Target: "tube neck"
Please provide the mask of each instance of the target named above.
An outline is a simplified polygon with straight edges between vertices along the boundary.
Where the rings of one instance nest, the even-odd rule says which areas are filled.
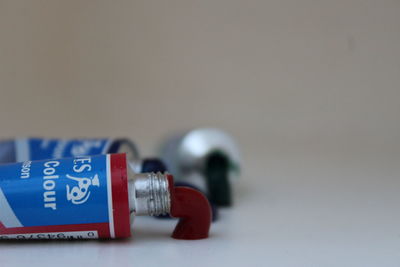
[[[169,183],[167,178],[165,174],[159,173],[142,173],[138,174],[134,174],[133,179],[129,181],[129,185],[131,193],[130,195],[131,211],[138,215],[143,215],[156,216],[165,214],[170,213],[171,202],[171,198],[169,188]]]

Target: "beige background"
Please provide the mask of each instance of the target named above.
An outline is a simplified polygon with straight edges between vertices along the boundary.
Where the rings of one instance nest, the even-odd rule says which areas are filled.
[[[353,266],[395,266],[399,264],[399,215],[400,105],[400,1],[349,0],[327,1],[296,0],[240,1],[234,0],[172,1],[22,1],[0,0],[0,137],[27,136],[71,137],[82,136],[128,136],[138,142],[144,154],[153,154],[162,137],[174,131],[202,126],[220,127],[231,133],[239,141],[244,160],[244,173],[238,188],[237,206],[225,215],[225,221],[214,226],[212,243],[214,260],[243,253],[241,260],[270,259],[274,266],[296,264],[323,266],[349,264]],[[127,255],[119,255],[120,247],[112,247],[111,253],[104,247],[99,253],[106,263],[123,258],[133,251],[122,249]],[[252,226],[249,234],[243,231],[243,216],[257,216],[261,222]],[[159,259],[172,261],[166,255],[172,251],[184,251],[189,255],[196,255],[188,248],[175,245]],[[17,262],[24,266],[25,261],[11,253],[8,257],[9,263]],[[203,261],[210,258],[207,242],[201,253]],[[146,240],[146,233],[139,233],[139,239]],[[154,241],[151,246],[163,251]],[[46,254],[36,247],[38,255]],[[159,266],[156,257],[151,262]]]
[[[1,137],[28,135],[45,136],[129,136],[141,143],[145,151],[153,149],[153,143],[167,132],[199,126],[215,126],[224,128],[240,139],[244,150],[251,149],[291,147],[295,146],[332,145],[334,149],[346,149],[350,146],[360,149],[380,149],[400,136],[400,126],[398,122],[400,89],[400,5],[399,1],[213,1],[2,1],[0,3],[0,109]]]

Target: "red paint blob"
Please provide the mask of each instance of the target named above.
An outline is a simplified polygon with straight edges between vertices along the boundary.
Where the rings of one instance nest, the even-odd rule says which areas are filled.
[[[173,179],[172,175],[168,175],[168,179],[171,199],[171,208],[170,215],[180,219],[172,235],[173,238],[177,239],[190,240],[203,239],[208,237],[211,224],[212,214],[211,207],[207,198],[200,192],[194,189],[187,187],[174,187]]]

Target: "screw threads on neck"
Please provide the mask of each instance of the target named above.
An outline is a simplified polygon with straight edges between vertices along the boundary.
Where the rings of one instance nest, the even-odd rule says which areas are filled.
[[[167,177],[161,173],[143,173],[135,175],[133,183],[134,187],[134,204],[135,202],[134,212],[138,215],[145,215],[156,216],[168,213],[170,212],[170,195]]]
[[[168,188],[168,182],[166,178],[163,174],[159,173],[155,174],[156,173],[149,173],[150,185],[150,193],[151,197],[148,201],[149,209],[149,215],[156,216],[170,212],[170,194]]]

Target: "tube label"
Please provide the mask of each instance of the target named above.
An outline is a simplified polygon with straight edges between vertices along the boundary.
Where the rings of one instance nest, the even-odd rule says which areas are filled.
[[[3,239],[14,239],[21,240],[42,239],[65,239],[69,240],[80,239],[95,239],[99,238],[97,231],[74,231],[70,232],[54,232],[42,233],[20,234],[0,235],[0,240]]]
[[[27,161],[20,163],[0,165],[0,238],[57,238],[93,238],[124,237],[130,235],[130,229],[125,229],[129,222],[129,214],[126,166],[126,154],[113,154],[109,155],[85,156],[70,158],[36,161]],[[124,229],[115,229],[122,225]]]

